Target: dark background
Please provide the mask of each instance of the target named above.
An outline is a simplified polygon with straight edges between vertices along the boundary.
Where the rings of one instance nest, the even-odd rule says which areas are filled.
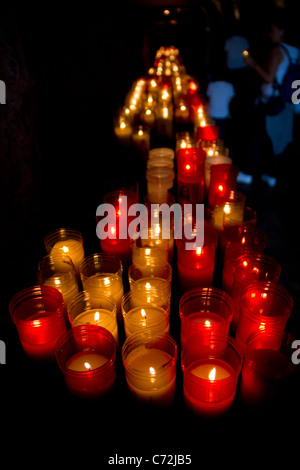
[[[6,365],[1,366],[2,438],[12,462],[20,461],[34,466],[55,465],[61,460],[61,451],[66,462],[78,461],[104,469],[109,456],[114,454],[151,456],[160,453],[191,454],[199,469],[211,456],[214,465],[244,465],[264,462],[270,466],[282,456],[286,465],[292,464],[296,454],[297,425],[299,421],[299,376],[278,401],[263,410],[248,411],[237,399],[228,416],[217,420],[204,420],[191,415],[183,406],[181,372],[179,366],[176,401],[170,409],[157,411],[138,405],[128,395],[122,368],[118,361],[118,381],[115,393],[105,402],[92,403],[76,399],[68,394],[56,364],[39,366],[25,357],[8,312],[8,302],[16,292],[35,283],[37,262],[45,254],[43,238],[49,231],[62,226],[76,228],[82,232],[86,254],[99,251],[99,241],[96,236],[95,211],[107,191],[133,182],[130,158],[113,139],[113,118],[134,80],[144,75],[153,62],[155,51],[162,45],[174,45],[179,48],[188,72],[197,78],[204,90],[212,68],[222,59],[222,44],[233,18],[233,2],[221,1],[222,15],[211,0],[195,2],[169,3],[175,23],[167,23],[161,14],[163,2],[123,2],[77,3],[48,2],[40,4],[11,2],[1,6],[1,78],[7,85],[7,103],[0,106],[1,118],[0,167],[2,270],[0,337],[6,344]],[[298,172],[299,144],[296,131],[294,141],[280,164],[280,178],[274,191],[264,186],[255,194],[241,185],[248,198],[247,203],[257,210],[258,224],[268,235],[267,251],[281,263],[283,270],[281,282],[294,296],[294,310],[287,328],[299,339],[299,301]],[[271,2],[240,1],[240,9],[244,27],[257,54],[264,54],[258,46]],[[291,13],[289,33],[291,43],[298,46],[297,24],[299,5],[290,1],[285,3]],[[171,330],[178,340],[178,293],[175,274]],[[237,136],[245,147],[248,139],[246,134]]]

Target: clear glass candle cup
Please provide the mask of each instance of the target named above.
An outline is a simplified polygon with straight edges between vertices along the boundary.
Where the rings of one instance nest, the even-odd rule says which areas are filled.
[[[268,330],[259,330],[251,333],[246,342],[244,353],[244,360],[242,370],[240,386],[240,396],[243,403],[251,407],[274,406],[275,399],[283,400],[283,394],[290,390],[290,382],[297,366],[292,362],[293,346],[295,339],[293,335],[286,331],[283,333],[275,328],[271,328]]]
[[[212,222],[215,228],[221,232],[226,226],[231,225],[239,224],[243,223],[246,198],[245,194],[237,190],[231,190],[228,195],[228,196],[223,199],[223,201],[220,199],[217,205],[214,207],[212,215]]]
[[[229,332],[229,328],[233,315],[233,305],[231,297],[224,291],[215,287],[203,287],[201,288],[194,288],[189,290],[181,296],[179,303],[179,312],[181,323],[181,347],[183,348],[188,338],[195,334],[197,334],[202,337],[202,342],[209,341],[210,335],[222,335],[227,336]]]
[[[126,339],[122,348],[122,359],[125,371],[125,375],[128,388],[134,398],[147,404],[152,404],[158,406],[168,406],[174,401],[176,386],[176,372],[177,346],[173,337],[168,333],[155,329],[148,328],[133,334]]]
[[[128,277],[130,289],[138,298],[147,298],[151,297],[151,294],[156,295],[160,295],[163,302],[170,303],[171,299],[172,273],[172,266],[167,262],[158,269],[151,267],[142,271],[136,266],[133,263],[128,270]]]
[[[70,256],[75,267],[77,275],[79,271],[79,266],[85,255],[84,251],[83,242],[83,238],[81,232],[75,229],[69,228],[59,228],[47,234],[44,238],[44,243],[46,250],[48,254],[57,255],[63,254]]]
[[[169,190],[173,187],[174,178],[175,174],[173,169],[165,167],[154,167],[146,170],[147,190],[148,197],[151,203],[155,203],[160,204],[167,202],[167,198]]]
[[[156,158],[168,158],[172,160],[174,160],[175,156],[175,153],[173,149],[172,148],[164,147],[158,147],[149,150],[149,159]]]
[[[39,285],[24,289],[13,296],[9,304],[9,310],[11,318],[17,329],[20,341],[25,352],[31,359],[50,361],[54,359],[54,352],[56,343],[60,337],[64,334],[67,329],[66,322],[66,315],[65,306],[61,292],[55,288],[50,286],[39,286]]]
[[[293,305],[293,298],[288,290],[276,282],[266,281],[257,281],[245,287],[240,296],[240,302],[239,319],[236,334],[236,338],[244,345],[252,332],[261,330],[269,331],[270,328],[276,328],[284,332],[287,321],[291,314]]]
[[[87,399],[96,399],[104,397],[114,387],[116,376],[115,360],[116,358],[116,344],[113,335],[106,329],[100,326],[94,325],[80,325],[72,328],[62,336],[56,346],[55,355],[58,365],[63,375],[67,389],[76,396]]]
[[[143,239],[139,238],[131,241],[132,259],[132,264],[139,268],[142,273],[147,273],[151,267],[153,272],[159,272],[162,268],[168,261],[169,257],[169,249],[168,240],[159,239],[155,240]]]
[[[170,303],[168,298],[164,298],[156,292],[153,292],[147,296],[141,297],[140,292],[130,291],[123,296],[121,304],[122,312],[124,323],[125,336],[129,337],[130,335],[146,328],[154,328],[162,331],[169,332],[170,326]]]
[[[79,292],[79,289],[76,272],[74,265],[70,257],[66,255],[58,255],[46,255],[38,263],[37,281],[39,285],[46,285],[54,287],[60,291],[63,297],[66,306],[70,300]]]
[[[250,284],[256,281],[266,281],[278,282],[281,274],[281,266],[276,259],[264,253],[254,253],[245,254],[239,257],[235,262],[233,268],[233,280],[231,292],[231,296],[233,301],[233,318],[231,324],[231,330],[236,331],[239,319],[240,305],[240,296],[243,290]]]
[[[67,308],[69,320],[72,327],[87,324],[92,324],[100,326],[109,330],[115,339],[117,347],[119,343],[117,317],[117,305],[113,297],[103,293],[95,298],[86,291],[81,291],[72,299]]]
[[[241,372],[243,357],[243,351],[238,342],[233,338],[229,336],[219,335],[214,335],[210,337],[208,342],[203,343],[201,335],[195,334],[187,340],[181,355],[181,365],[183,373],[183,388],[184,398],[187,406],[194,414],[206,417],[218,417],[224,415],[231,408],[235,398],[238,378]]]
[[[92,298],[96,299],[102,295],[103,293],[112,296],[117,305],[117,315],[118,321],[122,321],[121,306],[121,300],[124,293],[123,280],[122,276],[123,274],[123,266],[119,257],[110,253],[97,253],[90,255],[83,260],[80,266],[80,273],[83,289],[88,292],[89,292]]]

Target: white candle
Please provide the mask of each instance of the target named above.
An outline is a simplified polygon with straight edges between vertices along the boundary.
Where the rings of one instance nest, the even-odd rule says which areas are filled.
[[[145,328],[156,328],[169,333],[169,312],[161,308],[145,304],[140,306],[133,308],[124,314],[124,326],[126,338],[127,337]]]
[[[116,316],[114,313],[108,310],[104,309],[92,308],[94,309],[89,309],[84,311],[74,318],[71,322],[73,326],[88,324],[92,324],[96,325],[101,326],[111,332],[115,339],[117,346],[119,342],[118,335],[118,328]]]
[[[69,238],[70,239],[61,240],[56,242],[51,249],[50,255],[57,256],[63,254],[68,255],[71,259],[74,265],[77,272],[79,271],[79,267],[81,262],[85,257],[83,245],[80,241],[75,239]]]
[[[176,378],[173,371],[163,371],[164,367],[173,359],[167,352],[154,348],[148,348],[143,345],[136,348],[130,352],[126,360],[126,364],[128,368],[139,373],[137,374],[126,373],[126,378],[128,386],[131,392],[139,399],[146,402],[152,402],[158,404],[168,403],[172,401],[175,391],[175,386]]]
[[[75,371],[82,372],[87,372],[96,369],[100,367],[108,362],[108,357],[98,353],[87,353],[79,352],[70,358],[70,359],[66,365],[68,369]]]
[[[119,318],[121,319],[121,300],[124,293],[122,277],[116,274],[108,273],[97,273],[89,277],[82,276],[83,289],[87,291],[90,295],[92,300],[101,297],[103,293],[112,296],[117,305],[117,313]]]

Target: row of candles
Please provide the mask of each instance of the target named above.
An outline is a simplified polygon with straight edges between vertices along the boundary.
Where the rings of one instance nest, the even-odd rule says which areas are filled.
[[[154,132],[159,137],[173,138],[174,132],[174,124],[185,126],[191,124],[196,127],[201,126],[205,127],[201,104],[203,101],[201,97],[198,83],[194,78],[187,74],[184,65],[182,65],[178,49],[171,47],[169,48],[161,48],[157,51],[153,67],[148,72],[147,77],[142,77],[135,81],[126,96],[123,105],[116,114],[114,122],[114,134],[121,144],[125,146],[133,145],[136,149],[141,150],[141,147],[147,150],[150,146],[149,141]]]
[[[101,252],[86,256],[81,233],[73,229],[57,229],[44,238],[46,253],[37,267],[37,285],[23,290],[12,298],[9,309],[25,352],[32,358],[46,360],[55,358],[64,376],[68,389],[77,395],[89,397],[101,396],[110,391],[115,384],[117,355],[121,354],[128,388],[137,399],[162,405],[172,404],[175,395],[178,346],[170,331],[170,324],[175,313],[171,312],[173,272],[175,260],[181,296],[179,301],[181,366],[183,377],[183,393],[187,406],[200,415],[217,416],[226,412],[232,405],[240,378],[240,395],[247,404],[261,404],[296,369],[291,360],[291,348],[294,338],[286,330],[286,324],[292,312],[293,300],[289,292],[280,284],[281,265],[264,252],[268,236],[256,226],[255,212],[245,206],[245,196],[236,190],[238,168],[233,165],[227,150],[217,138],[217,127],[206,122],[206,126],[199,126],[194,133],[177,134],[175,150],[168,148],[149,148],[146,167],[147,193],[142,200],[146,206],[166,204],[171,207],[175,200],[175,191],[179,204],[205,204],[204,243],[198,246],[196,240],[192,250],[186,250],[186,238],[175,238],[173,221],[171,217],[167,236],[162,229],[162,218],[141,238],[119,238],[120,225],[126,220],[127,227],[133,220],[128,211],[129,207],[139,201],[139,194],[126,190],[114,191],[104,196],[103,202],[113,205],[116,210],[116,223],[106,227],[112,238],[100,239]],[[216,260],[218,256],[222,264],[222,288],[214,286]],[[124,332],[125,340],[120,344],[120,330]],[[157,170],[155,177],[149,170],[153,168]],[[124,291],[128,280],[129,291]],[[126,207],[123,196],[127,197]]]

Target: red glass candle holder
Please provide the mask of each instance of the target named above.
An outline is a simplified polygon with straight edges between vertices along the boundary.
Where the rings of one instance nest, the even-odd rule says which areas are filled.
[[[177,183],[178,203],[203,203],[204,199],[205,171],[205,151],[200,148],[181,148],[176,151],[177,165]]]
[[[221,202],[229,196],[231,190],[235,190],[237,183],[238,167],[232,164],[221,163],[217,164],[211,165],[210,170],[210,182],[208,194],[208,205],[212,208]]]
[[[40,360],[50,360],[54,359],[54,352],[57,341],[67,331],[65,306],[62,295],[56,288],[49,286],[35,286],[25,289],[16,294],[11,300],[9,304],[9,309],[11,317],[17,329],[22,346],[27,355],[33,359]]]
[[[250,224],[236,224],[238,225],[226,226],[220,235],[220,249],[223,260],[223,264],[222,285],[223,289],[230,293],[232,288],[233,278],[233,267],[238,257],[247,253],[255,253],[262,252],[265,248],[267,240],[267,234],[259,228]]]
[[[204,224],[204,244],[200,248],[195,242],[195,247],[191,250],[186,250],[186,243],[192,242],[184,237],[181,239],[176,239],[177,253],[177,271],[179,283],[182,292],[185,292],[190,289],[195,287],[212,286],[214,277],[215,261],[216,249],[218,242],[218,233],[213,227],[208,224]]]
[[[122,358],[125,371],[126,380],[129,390],[135,399],[158,406],[169,406],[174,400],[176,385],[176,372],[177,346],[173,337],[169,334],[156,329],[149,328],[131,335],[125,340],[122,350]]]
[[[55,354],[58,365],[62,372],[68,390],[73,394],[82,398],[98,398],[104,396],[113,388],[116,377],[115,361],[116,353],[116,344],[113,335],[106,329],[100,326],[92,325],[82,325],[80,326],[75,326],[64,335],[57,344]]]
[[[201,335],[202,341],[209,341],[210,335],[220,335],[227,336],[229,331],[229,327],[233,314],[232,298],[225,292],[215,287],[203,287],[191,289],[181,296],[179,303],[179,313],[181,321],[181,346],[183,347],[188,338],[195,334]]]
[[[296,366],[291,359],[293,351],[292,346],[295,339],[290,333],[275,329],[261,330],[253,332],[247,340],[244,353],[244,361],[242,369],[240,388],[240,396],[243,403],[251,407],[264,406],[268,404],[274,404],[274,400],[281,397],[283,392],[287,389],[288,382],[295,370]]]
[[[281,272],[281,266],[276,259],[264,253],[251,253],[240,256],[236,261],[233,268],[233,283],[231,292],[231,296],[233,300],[233,317],[231,325],[231,330],[236,331],[239,319],[240,303],[240,296],[242,291],[250,284],[256,281],[267,281],[278,282]]]
[[[287,289],[275,282],[256,281],[245,288],[241,294],[240,299],[240,305],[239,320],[236,333],[236,337],[243,345],[252,332],[257,331],[264,331],[268,332],[271,328],[276,328],[284,332],[288,318],[290,317],[293,305],[293,298]]]
[[[128,226],[135,217],[127,215],[130,206],[138,202],[138,196],[136,192],[127,190],[116,190],[118,191],[113,191],[104,195],[103,199],[103,203],[110,204],[115,208],[116,214],[116,223],[109,226],[107,230],[110,235],[107,239],[100,239],[100,244],[102,252],[114,254],[120,258],[124,267],[128,267],[131,262],[131,254],[130,239],[128,235]],[[96,221],[97,223],[102,219],[97,216]]]
[[[241,371],[243,357],[243,353],[242,349],[236,340],[229,336],[211,336],[208,343],[203,344],[201,335],[195,334],[186,341],[181,357],[181,363],[183,374],[183,390],[185,402],[190,409],[196,414],[207,417],[218,417],[225,414],[231,407],[235,398],[238,378]]]
[[[219,129],[217,126],[213,125],[204,125],[206,126],[201,126],[197,127],[196,132],[196,139],[197,141],[210,142],[217,141],[218,139]]]

